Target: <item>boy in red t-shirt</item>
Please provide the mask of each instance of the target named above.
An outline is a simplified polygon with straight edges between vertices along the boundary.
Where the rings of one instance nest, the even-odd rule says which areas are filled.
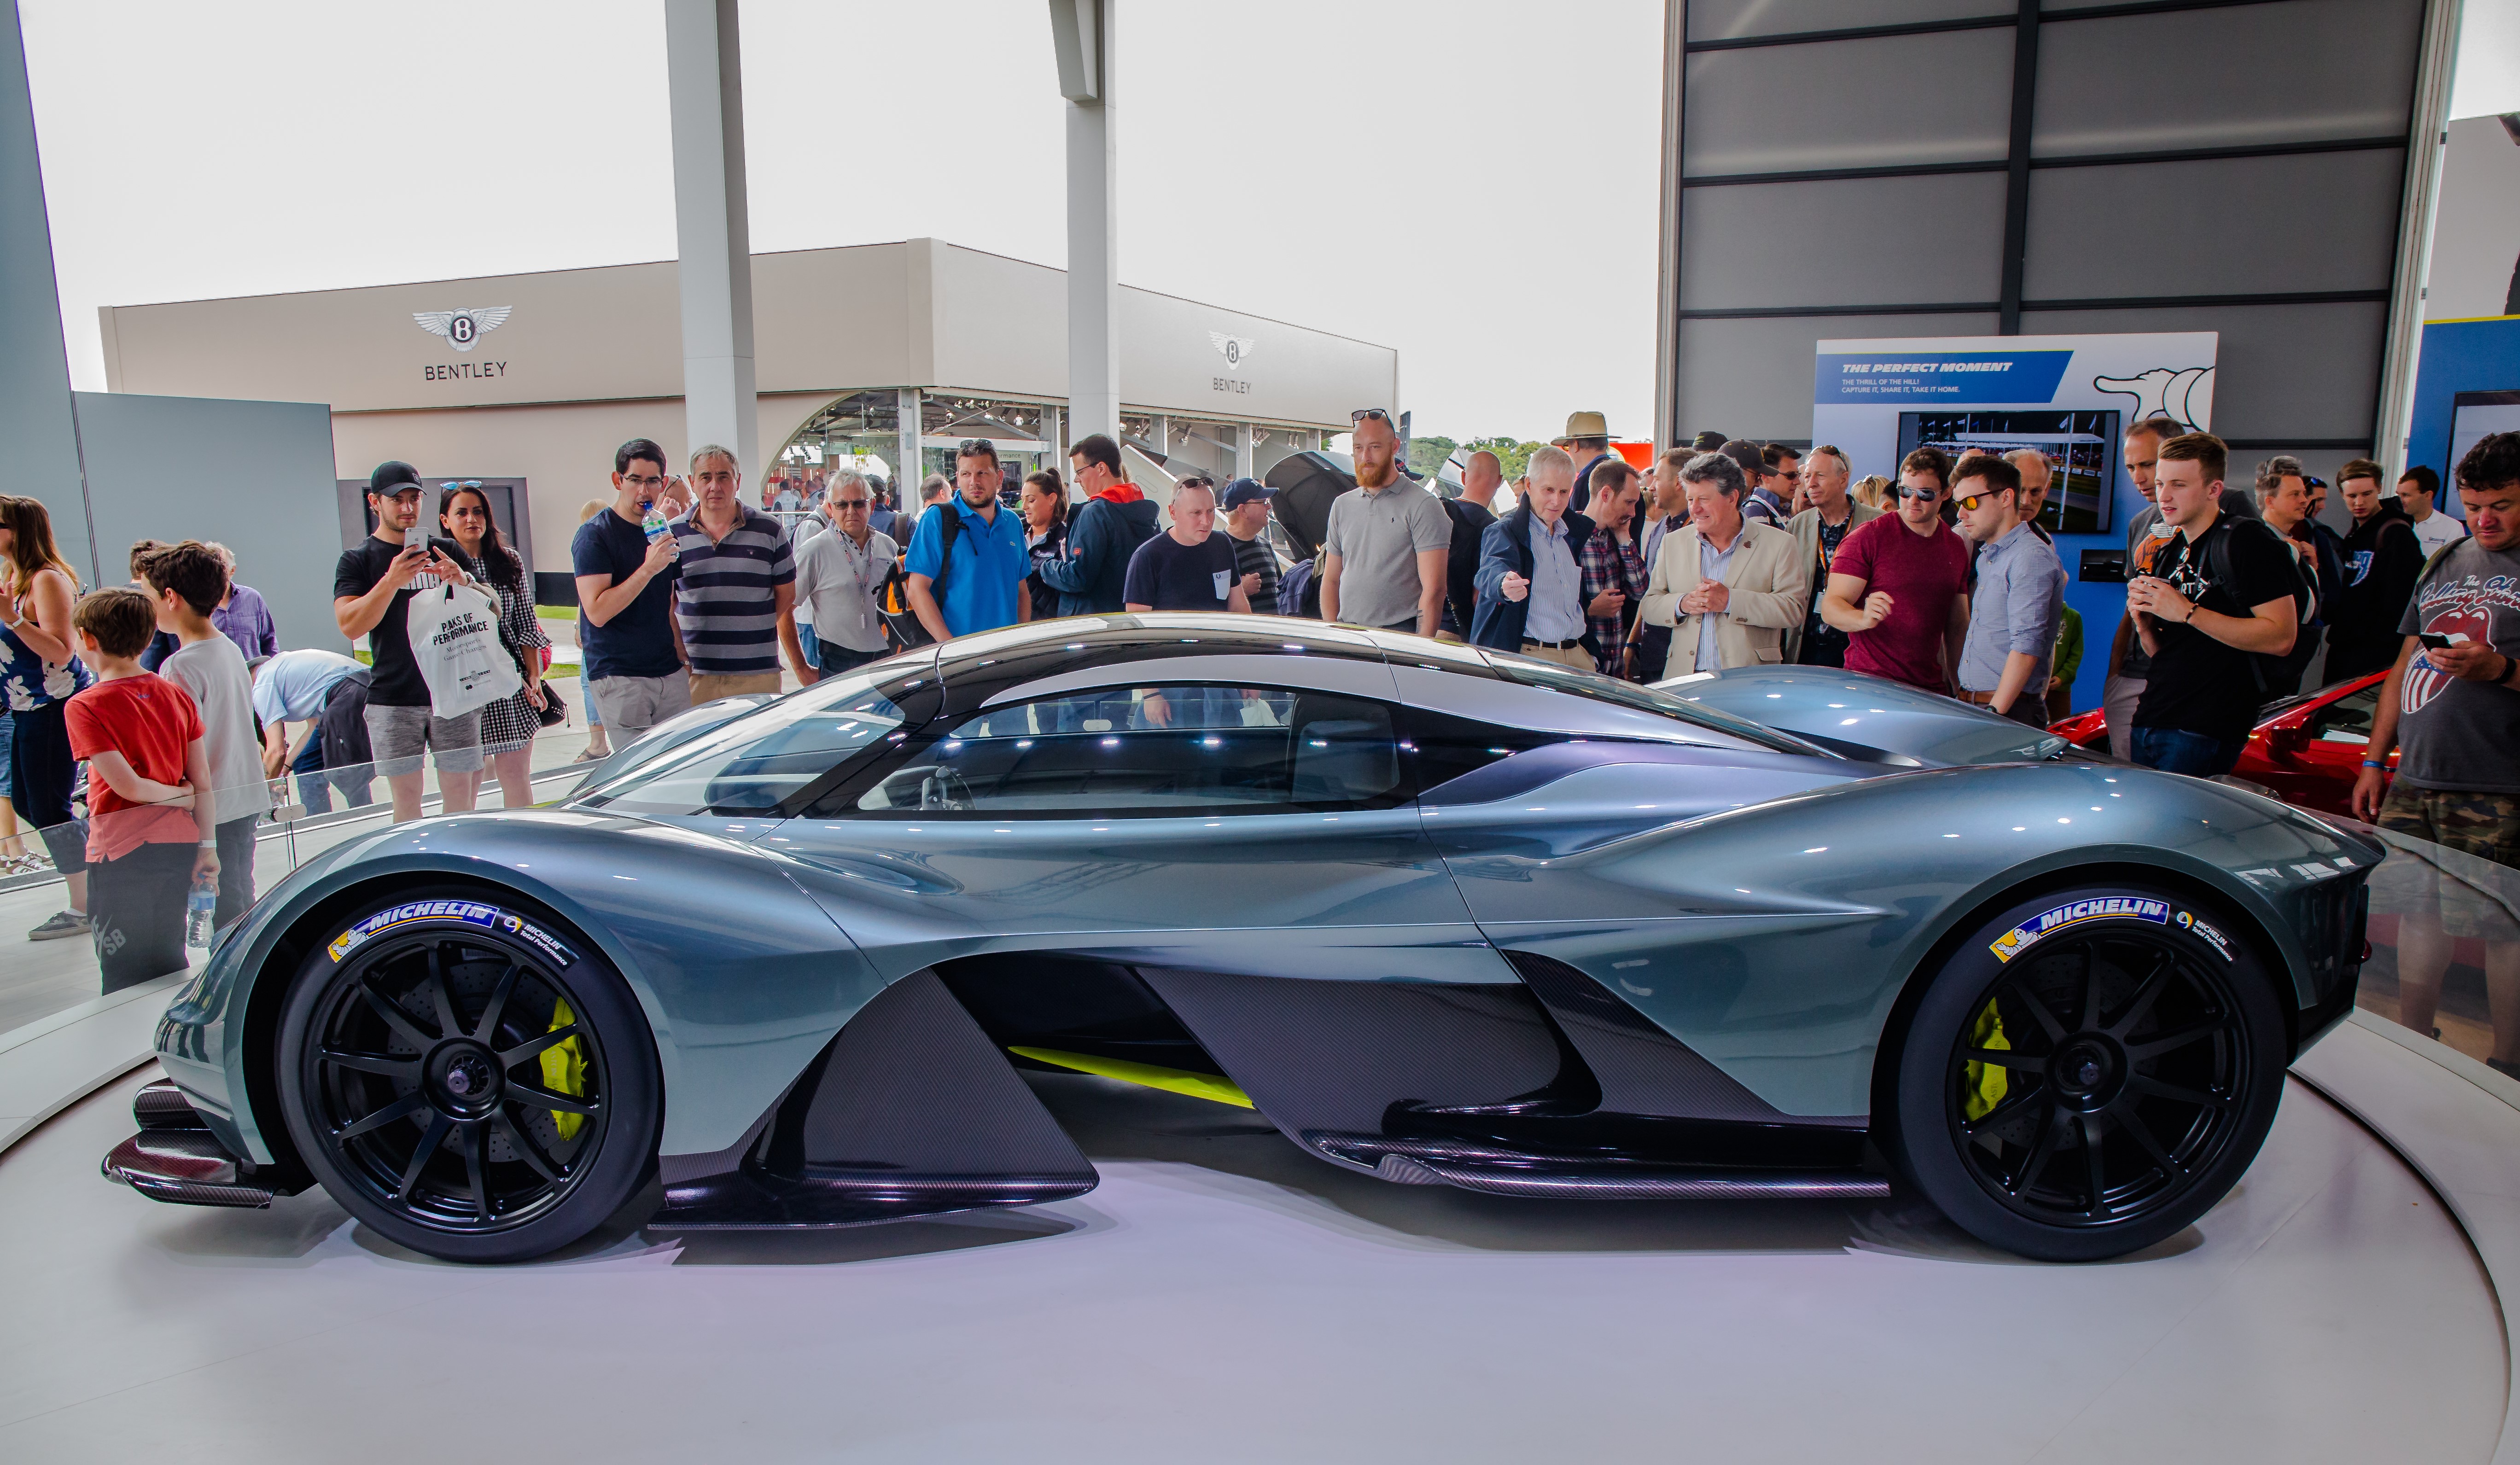
[[[184,925],[187,895],[195,879],[218,872],[211,774],[199,710],[184,690],[137,664],[157,631],[156,603],[136,589],[121,587],[95,591],[78,601],[72,627],[99,681],[69,700],[65,716],[72,755],[89,763],[90,915],[105,993],[186,969]]]

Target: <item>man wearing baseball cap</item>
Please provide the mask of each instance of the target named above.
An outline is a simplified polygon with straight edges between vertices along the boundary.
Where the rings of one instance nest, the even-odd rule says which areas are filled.
[[[368,636],[374,665],[365,719],[378,771],[386,777],[396,822],[421,817],[424,755],[434,749],[444,813],[472,810],[482,761],[477,709],[450,719],[432,716],[430,693],[408,642],[408,606],[415,594],[451,582],[471,586],[473,582],[454,557],[455,542],[437,537],[406,547],[410,531],[421,522],[426,490],[416,469],[406,463],[388,460],[373,471],[366,498],[377,522],[373,532],[338,559],[335,585],[337,625],[346,639]]]
[[[1579,466],[1569,509],[1577,512],[1585,511],[1591,496],[1591,477],[1594,467],[1612,455],[1605,416],[1599,412],[1580,411],[1570,414],[1563,434],[1552,443],[1564,450]]]
[[[1280,574],[1275,556],[1264,537],[1275,490],[1250,477],[1238,477],[1228,486],[1222,500],[1223,527],[1234,547],[1239,585],[1254,613],[1275,614]]]

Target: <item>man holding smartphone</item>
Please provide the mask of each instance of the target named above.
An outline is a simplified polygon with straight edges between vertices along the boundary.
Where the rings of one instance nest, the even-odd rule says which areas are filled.
[[[2399,625],[2402,646],[2378,702],[2352,804],[2354,814],[2391,831],[2520,869],[2520,431],[2487,435],[2456,465],[2456,484],[2470,534],[2429,558]],[[2483,938],[2494,1031],[2491,1067],[2520,1077],[2520,1012],[2506,999],[2520,988],[2520,943],[2511,939],[2511,919],[2471,872],[2415,862],[2373,887],[2401,916],[2398,968],[2401,1023],[2429,1032],[2456,939]],[[2401,751],[2393,781],[2386,767],[2392,745]]]
[[[2230,772],[2268,695],[2255,656],[2281,657],[2290,651],[2298,633],[2295,555],[2286,542],[2261,522],[2225,513],[2220,507],[2228,456],[2225,443],[2209,433],[2173,436],[2159,447],[2154,482],[2160,517],[2173,531],[2148,570],[2130,581],[2126,605],[2151,668],[2133,716],[2133,761],[2166,772],[2210,778]]]
[[[454,541],[428,536],[422,525],[426,490],[415,468],[405,463],[390,460],[374,470],[366,498],[377,522],[372,534],[338,560],[335,585],[337,625],[346,639],[368,636],[374,664],[365,718],[378,770],[386,778],[397,823],[421,817],[424,755],[434,750],[444,813],[472,810],[482,757],[477,710],[451,719],[432,716],[430,693],[408,642],[408,605],[414,595],[449,583],[473,584],[454,556]]]

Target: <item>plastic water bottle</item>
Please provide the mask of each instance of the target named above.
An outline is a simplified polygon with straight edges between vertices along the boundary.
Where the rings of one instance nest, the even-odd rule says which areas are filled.
[[[205,949],[210,945],[214,930],[213,920],[217,894],[217,884],[215,875],[205,873],[197,877],[189,892],[186,909],[185,943],[189,948]]]
[[[670,523],[659,503],[651,503],[644,516],[642,525],[645,536],[652,543],[669,531]]]

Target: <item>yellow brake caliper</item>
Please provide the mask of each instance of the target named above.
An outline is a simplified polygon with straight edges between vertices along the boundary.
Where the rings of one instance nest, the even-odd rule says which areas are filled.
[[[1998,1066],[1973,1061],[1966,1064],[1964,1076],[1964,1118],[1973,1122],[1992,1112],[2007,1093],[2007,1071]],[[2010,1046],[1994,1001],[1990,1000],[1973,1025],[1971,1047],[2007,1051]]]
[[[581,1038],[573,1037],[543,1050],[539,1056],[540,1069],[545,1088],[576,1099],[584,1097],[586,1064]],[[559,1134],[562,1140],[573,1138],[582,1124],[583,1115],[550,1110]],[[549,1031],[558,1031],[576,1021],[565,999],[557,999]]]

